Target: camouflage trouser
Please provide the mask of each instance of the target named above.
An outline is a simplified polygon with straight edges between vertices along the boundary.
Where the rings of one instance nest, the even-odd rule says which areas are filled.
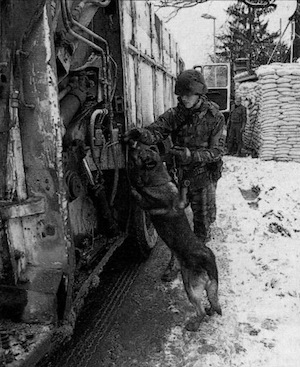
[[[211,182],[203,188],[191,188],[189,192],[189,199],[193,213],[194,232],[197,236],[205,241],[209,236],[210,230],[210,226],[216,219],[216,182]]]

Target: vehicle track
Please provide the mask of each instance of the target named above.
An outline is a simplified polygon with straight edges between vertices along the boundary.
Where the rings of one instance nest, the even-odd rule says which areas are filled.
[[[139,268],[141,264],[141,259],[131,251],[130,244],[126,244],[118,250],[107,265],[107,268],[100,275],[100,283],[98,287],[92,291],[88,297],[77,321],[72,339],[61,348],[53,355],[41,361],[36,367],[88,367],[91,359],[97,351],[102,339],[108,334],[114,322],[116,315],[132,286],[139,272]]]

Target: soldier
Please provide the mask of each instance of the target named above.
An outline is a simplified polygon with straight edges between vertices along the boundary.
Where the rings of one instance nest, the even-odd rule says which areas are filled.
[[[147,144],[158,144],[170,136],[174,145],[170,151],[175,158],[178,170],[179,186],[187,192],[187,196],[193,212],[194,233],[206,243],[210,238],[210,226],[216,217],[216,183],[221,175],[222,159],[224,144],[223,137],[224,117],[216,104],[206,98],[207,87],[202,74],[195,69],[183,71],[178,77],[175,86],[175,94],[179,96],[177,106],[168,110],[158,117],[156,121],[143,129],[134,128],[127,133],[126,139],[138,140]]]
[[[237,96],[235,99],[235,103],[232,107],[229,118],[229,122],[228,145],[228,155],[232,155],[236,154],[237,156],[241,156],[241,152],[243,144],[243,132],[244,132],[247,120],[247,112],[246,108],[241,103],[241,97]],[[237,147],[237,151],[235,151],[235,146]]]

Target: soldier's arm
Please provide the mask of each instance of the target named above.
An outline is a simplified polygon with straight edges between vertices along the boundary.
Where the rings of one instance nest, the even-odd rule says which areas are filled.
[[[183,124],[186,118],[187,111],[178,107],[174,107],[169,109],[158,117],[156,121],[146,127],[147,130],[151,132],[153,139],[153,143],[156,144],[164,140],[176,129]]]
[[[215,116],[215,125],[210,138],[208,147],[197,150],[193,152],[193,162],[198,162],[209,163],[217,161],[223,156],[224,152],[225,139],[224,138],[224,131],[225,119],[223,114],[219,112]]]
[[[185,117],[187,109],[177,107],[171,108],[158,117],[156,121],[151,124],[147,126],[142,128],[138,128],[134,127],[124,134],[124,141],[127,142],[131,140],[134,141],[139,141],[145,144],[157,144],[164,140],[181,124],[185,121]]]

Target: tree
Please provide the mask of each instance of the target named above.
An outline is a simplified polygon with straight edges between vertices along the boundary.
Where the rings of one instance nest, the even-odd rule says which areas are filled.
[[[193,7],[197,5],[205,2],[209,0],[150,0],[158,10],[164,8],[173,8],[173,10],[169,15],[169,17],[165,20],[168,21],[171,19],[176,16],[181,9]],[[249,7],[257,9],[276,8],[276,5],[274,4],[274,0],[240,0],[244,3]]]
[[[272,61],[285,61],[288,53],[288,48],[285,44],[281,44],[276,48],[276,52],[273,54],[277,40],[279,36],[279,32],[269,33],[267,30],[268,22],[263,20],[263,16],[273,12],[276,8],[276,0],[235,0],[238,2],[228,8],[227,13],[231,18],[228,24],[228,28],[223,35],[216,36],[220,43],[218,47],[217,57],[218,61],[232,62],[239,58],[248,58],[250,67],[255,67],[263,64],[267,64],[272,55]],[[209,0],[151,0],[157,10],[165,8],[169,8],[173,9],[166,20],[168,21],[178,14],[181,9],[194,7]],[[211,60],[215,59],[210,55]]]
[[[239,58],[248,58],[250,68],[254,68],[263,64],[267,64],[274,48],[275,49],[276,41],[280,35],[279,32],[274,32],[270,33],[267,31],[268,21],[264,21],[263,17],[275,10],[275,0],[270,0],[268,7],[260,7],[248,6],[245,2],[249,0],[237,0],[237,3],[228,7],[226,11],[229,17],[227,31],[222,35],[216,37],[222,45],[217,48],[219,49],[218,56],[224,61],[233,62]],[[279,52],[273,56],[273,61],[281,61]],[[287,48],[285,47],[285,53]]]

